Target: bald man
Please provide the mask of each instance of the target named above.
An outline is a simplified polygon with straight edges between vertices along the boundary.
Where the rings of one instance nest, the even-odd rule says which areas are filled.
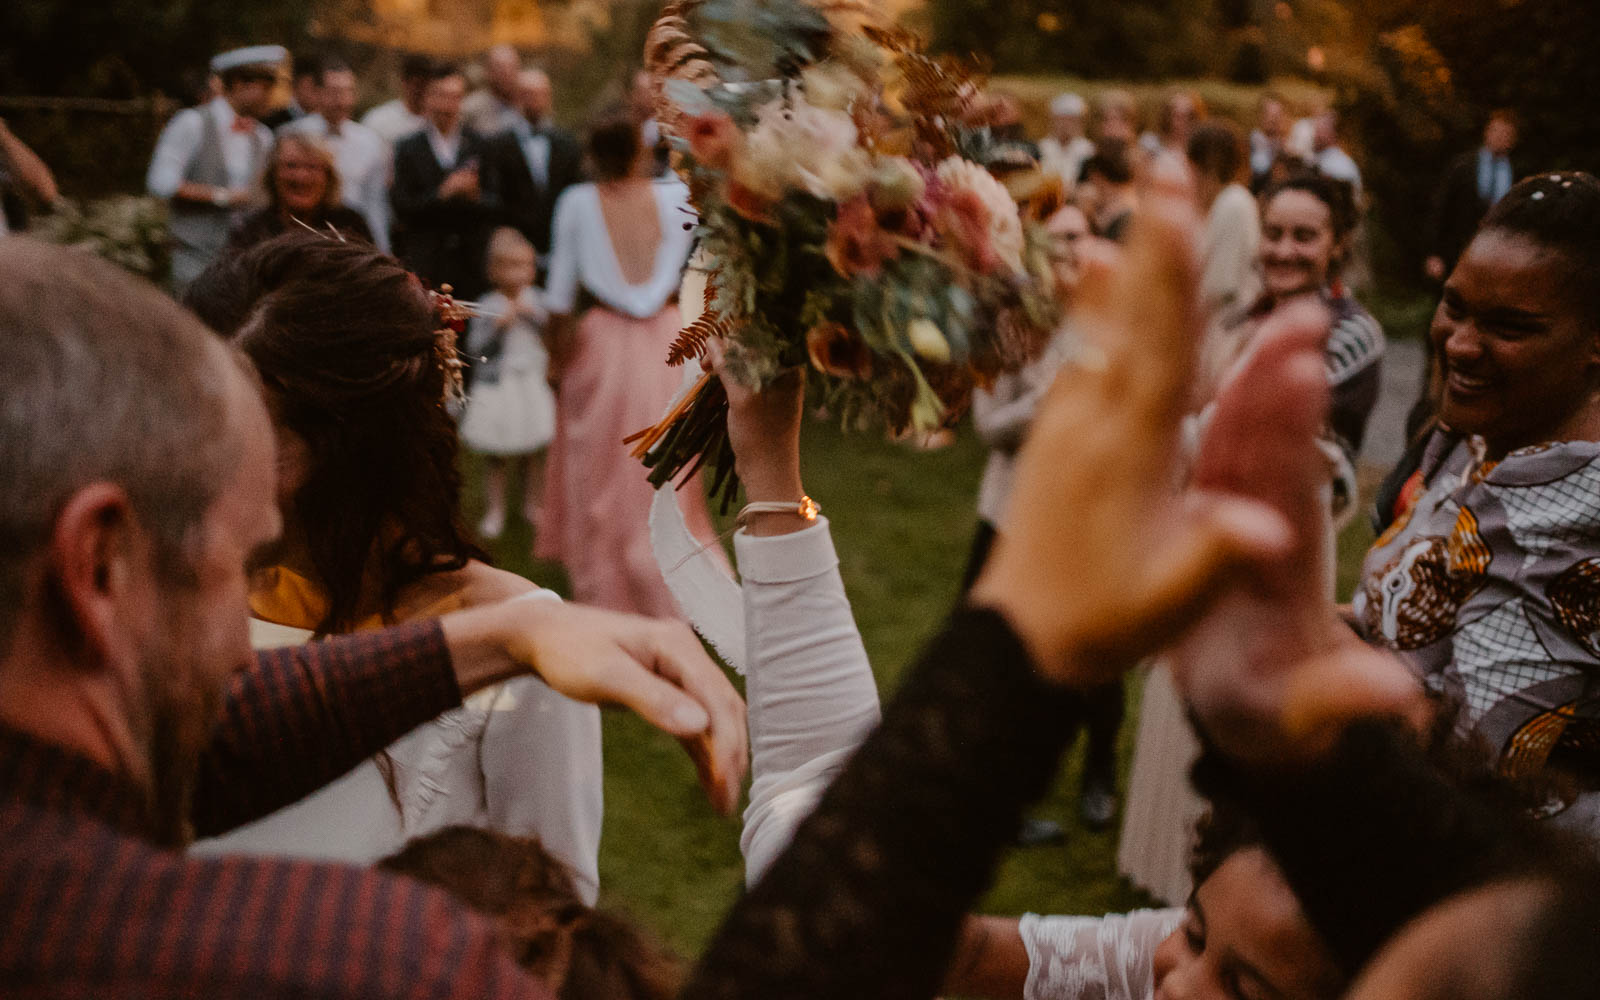
[[[486,74],[485,87],[471,94],[462,105],[463,122],[480,136],[489,137],[513,128],[520,118],[518,92],[523,67],[521,56],[512,45],[502,44],[494,47],[486,54],[484,64]]]
[[[555,201],[566,188],[582,180],[582,148],[574,135],[555,126],[552,116],[553,90],[549,76],[540,69],[526,69],[518,76],[518,115],[511,128],[492,139],[493,155],[501,185],[501,194],[507,221],[518,230],[539,250],[541,267],[551,244],[551,223]]]

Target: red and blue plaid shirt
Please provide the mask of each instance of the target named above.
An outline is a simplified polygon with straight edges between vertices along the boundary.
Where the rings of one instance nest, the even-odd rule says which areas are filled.
[[[194,858],[158,846],[145,794],[137,786],[81,756],[0,727],[0,996],[33,998],[308,997],[425,998],[550,996],[500,948],[493,925],[437,890],[371,870],[294,860],[238,857]],[[330,781],[416,726],[459,704],[460,698],[441,631],[433,622],[261,654],[256,669],[235,679],[224,719],[203,761],[192,814],[198,834],[216,834],[274,811]]]

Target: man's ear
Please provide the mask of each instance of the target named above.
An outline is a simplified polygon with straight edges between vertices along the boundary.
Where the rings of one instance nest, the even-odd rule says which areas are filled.
[[[63,641],[80,645],[89,662],[104,662],[117,658],[120,646],[128,637],[128,610],[149,571],[148,541],[133,512],[131,501],[123,487],[98,481],[75,492],[61,510],[53,527],[48,554],[49,573],[55,580],[61,605]]]

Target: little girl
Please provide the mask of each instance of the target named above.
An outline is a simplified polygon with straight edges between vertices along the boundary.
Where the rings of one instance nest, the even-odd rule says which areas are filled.
[[[548,355],[541,336],[548,317],[534,287],[536,259],[534,247],[515,229],[501,228],[493,236],[488,247],[488,278],[494,289],[480,301],[480,315],[471,320],[466,343],[467,354],[486,359],[478,363],[459,430],[465,446],[486,456],[486,512],[478,530],[489,541],[498,538],[505,528],[508,463],[521,463],[524,480],[523,514],[532,523],[537,510],[539,493],[539,464],[535,458],[553,439],[555,424],[555,399],[547,380]]]

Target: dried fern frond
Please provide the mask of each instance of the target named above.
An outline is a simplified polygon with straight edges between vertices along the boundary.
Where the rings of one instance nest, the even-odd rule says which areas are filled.
[[[680,136],[681,114],[673,102],[665,99],[660,91],[668,80],[682,80],[706,90],[720,82],[709,52],[693,35],[687,17],[702,0],[674,0],[665,6],[647,36],[644,52],[644,66],[654,79],[657,88],[658,122],[667,135]]]
[[[704,309],[700,316],[681,331],[670,347],[667,362],[669,366],[677,367],[692,359],[698,359],[704,356],[709,340],[716,338],[726,338],[732,331],[732,322],[712,306],[717,294],[714,281],[707,280],[704,292]]]

